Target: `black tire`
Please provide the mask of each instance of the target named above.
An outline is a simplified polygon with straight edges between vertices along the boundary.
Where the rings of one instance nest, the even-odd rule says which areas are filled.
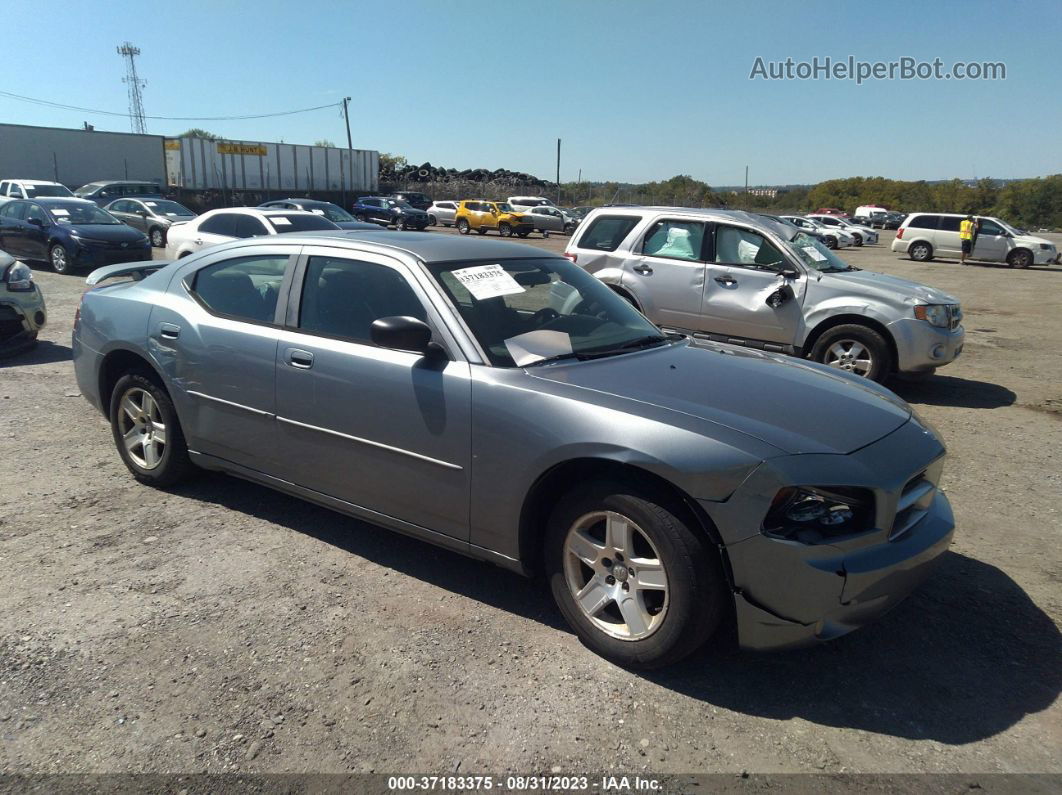
[[[195,469],[188,455],[186,443],[174,406],[166,391],[153,380],[140,373],[130,373],[119,379],[110,397],[109,412],[113,438],[123,462],[137,481],[156,487],[172,486],[187,477]],[[147,393],[153,400],[165,430],[165,443],[155,466],[146,466],[134,459],[134,454],[124,442],[123,437],[127,430],[123,430],[123,423],[129,423],[130,419],[123,409],[123,399]],[[142,447],[142,460],[147,461],[146,449]]]
[[[511,237],[513,233],[511,225],[507,223],[501,223],[498,228],[499,234],[503,237]]]
[[[73,272],[74,267],[71,261],[70,256],[65,247],[61,243],[56,243],[49,247],[49,261],[54,271],[58,274],[68,274]]]
[[[429,214],[428,219],[428,224],[431,226],[437,226],[438,224],[437,218],[433,215]]]
[[[910,259],[919,262],[927,262],[933,259],[933,251],[932,247],[928,242],[920,241],[916,241],[910,245],[907,252]]]
[[[394,221],[394,224],[396,231],[405,231],[408,229],[408,225],[405,219],[399,218]]]
[[[863,247],[864,241],[862,235],[858,233],[853,233],[854,245],[856,247]]]
[[[563,234],[570,236],[574,230],[575,227],[574,224],[569,223],[564,226]]]
[[[163,231],[160,227],[152,227],[149,231],[149,236],[152,246],[156,248],[161,248],[165,246],[165,235]]]
[[[470,230],[469,222],[465,219],[459,219],[456,223],[456,227],[460,235],[468,235]]]
[[[600,481],[584,484],[561,499],[552,512],[547,529],[545,563],[551,590],[559,609],[582,642],[597,654],[625,667],[641,669],[658,668],[675,662],[701,647],[717,631],[729,595],[719,556],[700,532],[688,525],[683,507],[632,484],[618,481]],[[566,569],[566,546],[569,530],[586,517],[604,511],[617,513],[636,525],[642,537],[651,542],[650,554],[657,554],[666,578],[666,596],[656,610],[661,622],[640,639],[622,639],[601,628],[577,603]],[[600,569],[572,563],[580,574],[597,577],[615,569],[616,561],[599,559]],[[620,615],[614,602],[596,614],[607,618],[609,609],[616,609],[615,618]],[[622,587],[613,576],[612,588],[623,599]],[[625,585],[637,578],[623,574]],[[639,603],[647,605],[648,595]]]
[[[824,243],[828,249],[834,250],[838,248],[838,240],[836,237],[827,235],[824,239]]]
[[[365,214],[361,213],[355,213],[354,216],[357,221],[362,222],[366,222],[366,218]]]
[[[477,234],[481,235],[485,235],[489,231],[488,228],[481,226],[476,229]]]
[[[1016,249],[1011,251],[1007,258],[1007,264],[1012,268],[1025,269],[1033,264],[1034,258],[1031,252],[1026,249]]]
[[[522,230],[517,232],[518,237],[523,238],[527,238],[531,232],[527,230]]]
[[[890,347],[882,335],[870,327],[858,324],[845,324],[827,330],[816,341],[809,357],[818,362],[862,376],[880,383],[888,376],[892,369],[892,355]],[[837,360],[837,351],[844,348],[848,342],[861,344],[869,353],[870,363],[866,371],[861,371],[855,361]]]

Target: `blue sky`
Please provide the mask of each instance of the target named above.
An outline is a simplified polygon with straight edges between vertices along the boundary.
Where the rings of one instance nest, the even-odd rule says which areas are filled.
[[[127,3],[5,0],[4,29],[19,32],[18,57],[7,57],[0,89],[61,103],[125,111],[124,65],[114,48],[126,39],[140,46],[145,108],[148,115],[214,116],[262,113],[325,104],[350,95],[353,144],[447,167],[509,168],[553,179],[556,138],[563,138],[562,179],[642,181],[687,174],[713,185],[741,184],[748,163],[751,184],[800,183],[847,176],[882,176],[904,179],[1038,176],[1062,171],[1061,18],[1059,0],[1020,3],[685,2],[616,0],[497,2],[302,2],[197,0]],[[878,60],[1003,61],[1008,69],[1005,81],[768,81],[748,79],[756,56],[771,60],[849,57]],[[329,109],[302,115],[240,122],[148,122],[148,132],[171,135],[197,125],[229,138],[310,143],[322,138],[346,144],[340,111]],[[100,129],[129,130],[127,119],[40,107],[0,96],[1,122],[76,127],[85,119]]]

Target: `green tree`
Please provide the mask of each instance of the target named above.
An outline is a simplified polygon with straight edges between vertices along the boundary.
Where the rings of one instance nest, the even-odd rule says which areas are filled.
[[[190,137],[201,138],[213,141],[220,140],[220,136],[200,128],[190,128],[190,129],[178,135],[177,137]]]
[[[404,156],[387,153],[381,153],[379,156],[379,167],[381,171],[396,171],[404,168],[408,166],[408,161]]]
[[[328,139],[320,139],[314,142],[314,146],[321,147],[328,147],[333,148],[337,145],[332,141]]]

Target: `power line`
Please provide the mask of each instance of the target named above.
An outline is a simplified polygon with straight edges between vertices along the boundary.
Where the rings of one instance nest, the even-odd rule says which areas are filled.
[[[330,108],[340,107],[343,103],[341,101],[324,105],[279,112],[230,116],[198,117],[177,117],[145,115],[144,119],[172,121],[232,121],[257,119],[292,115]],[[20,95],[5,91],[0,91],[0,95],[8,98],[48,107],[67,110],[73,110],[85,113],[110,116],[129,117],[129,112],[122,113],[71,105]]]

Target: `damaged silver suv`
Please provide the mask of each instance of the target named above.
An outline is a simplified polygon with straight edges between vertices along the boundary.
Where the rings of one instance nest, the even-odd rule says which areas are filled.
[[[959,357],[965,340],[958,300],[936,288],[850,266],[814,238],[787,225],[744,212],[652,207],[598,208],[589,214],[567,246],[565,256],[612,288],[660,326],[686,331],[696,337],[803,357],[880,382],[893,373],[928,375]]]

